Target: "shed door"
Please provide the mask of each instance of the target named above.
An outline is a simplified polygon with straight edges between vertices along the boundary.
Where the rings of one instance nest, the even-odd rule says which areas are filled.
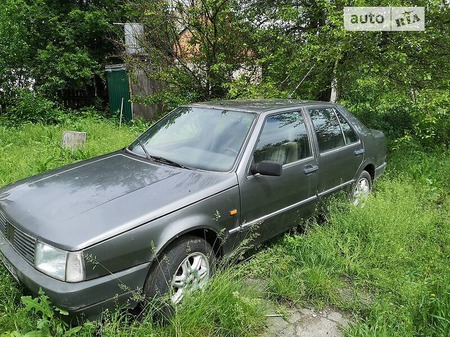
[[[130,94],[129,79],[126,70],[122,68],[122,69],[107,70],[108,90],[109,98],[110,112],[115,115],[119,116],[121,109],[123,109],[122,113],[123,113],[122,117],[126,122],[132,120],[132,108],[130,98]]]

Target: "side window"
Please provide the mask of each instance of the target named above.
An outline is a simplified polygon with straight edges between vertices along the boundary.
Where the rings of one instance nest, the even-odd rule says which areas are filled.
[[[289,163],[311,156],[311,152],[308,137],[307,131],[305,127],[303,116],[300,112],[289,112],[271,116],[266,119],[265,123],[254,153],[254,163],[258,163],[264,160],[268,160],[275,161],[283,165]]]
[[[347,145],[358,141],[358,137],[353,129],[345,119],[333,108],[318,108],[316,109],[310,109],[309,111],[311,118],[317,137],[320,152],[323,152]]]
[[[351,126],[349,124],[342,116],[339,112],[336,112],[337,115],[342,128],[343,133],[345,138],[346,144],[349,144],[357,142],[359,140],[355,132]]]

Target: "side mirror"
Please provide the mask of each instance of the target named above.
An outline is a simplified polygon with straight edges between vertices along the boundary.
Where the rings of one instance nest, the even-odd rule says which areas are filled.
[[[282,165],[278,163],[273,161],[269,161],[265,160],[255,165],[252,165],[251,169],[251,173],[254,175],[257,174],[269,176],[281,176],[282,172]]]

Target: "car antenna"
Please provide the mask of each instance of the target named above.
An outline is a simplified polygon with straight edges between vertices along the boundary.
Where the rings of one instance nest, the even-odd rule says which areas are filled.
[[[292,99],[293,94],[294,94],[299,87],[304,81],[313,69],[315,67],[315,63],[309,70],[303,78],[292,92],[289,94],[288,99]]]

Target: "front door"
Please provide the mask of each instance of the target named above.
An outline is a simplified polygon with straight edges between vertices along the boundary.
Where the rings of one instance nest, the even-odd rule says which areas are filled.
[[[310,135],[306,126],[302,112],[287,112],[271,115],[266,118],[258,141],[253,153],[253,165],[265,160],[274,161],[282,165],[282,176],[273,176],[253,175],[249,172],[247,176],[240,181],[241,205],[241,214],[242,228],[247,230],[253,228],[258,234],[254,241],[259,242],[269,238],[299,224],[302,216],[309,215],[313,208],[317,181],[317,172],[318,167],[316,159],[311,148]]]

